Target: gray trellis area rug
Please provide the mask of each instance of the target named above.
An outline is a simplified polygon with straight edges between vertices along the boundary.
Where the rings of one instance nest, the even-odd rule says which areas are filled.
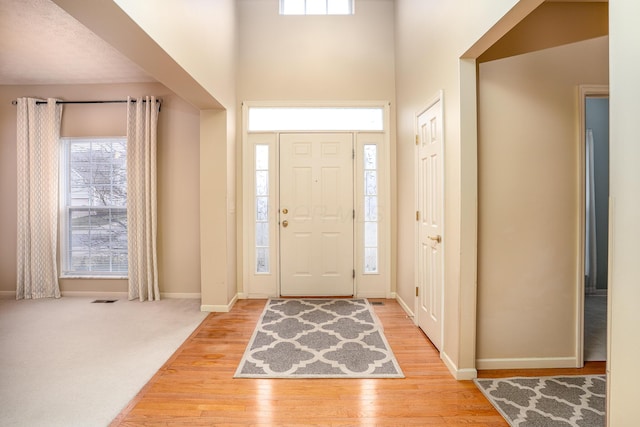
[[[271,299],[267,303],[235,374],[235,378],[404,378],[403,374],[386,340],[380,323],[366,299]]]
[[[604,375],[582,376],[528,377],[489,379],[474,379],[476,385],[509,423],[511,426],[518,427],[605,427],[605,402],[606,380]]]

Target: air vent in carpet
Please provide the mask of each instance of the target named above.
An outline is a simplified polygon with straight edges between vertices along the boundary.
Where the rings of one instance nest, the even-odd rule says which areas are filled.
[[[98,299],[100,300],[95,300],[91,302],[93,303],[113,303],[117,301],[118,300],[112,299]]]

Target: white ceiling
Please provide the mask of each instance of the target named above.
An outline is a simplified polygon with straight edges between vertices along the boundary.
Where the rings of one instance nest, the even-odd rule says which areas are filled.
[[[50,0],[0,0],[0,85],[73,84],[147,82],[156,81],[135,64],[72,17]]]

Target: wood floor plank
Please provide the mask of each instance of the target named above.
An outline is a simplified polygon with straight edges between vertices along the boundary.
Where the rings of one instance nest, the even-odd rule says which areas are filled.
[[[206,319],[113,422],[111,426],[133,427],[148,426],[372,426],[444,426],[451,425],[503,427],[509,426],[471,381],[455,381],[441,361],[437,350],[394,300],[380,300],[385,304],[373,306],[384,327],[385,335],[406,377],[397,379],[233,379],[234,374],[265,304],[265,300],[240,300],[229,313],[212,313]],[[481,377],[514,376],[513,371],[482,372]],[[588,373],[604,373],[604,366],[588,365]]]

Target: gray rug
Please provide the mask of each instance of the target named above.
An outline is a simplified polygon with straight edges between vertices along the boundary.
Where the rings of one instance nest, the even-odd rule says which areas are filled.
[[[381,325],[366,299],[273,299],[268,301],[235,374],[235,378],[404,378],[402,372],[384,336]]]
[[[524,427],[565,427],[569,426],[582,427],[605,427],[605,402],[606,380],[604,375],[591,375],[589,376],[527,377],[492,379],[477,379],[473,381],[508,422],[511,426]]]

